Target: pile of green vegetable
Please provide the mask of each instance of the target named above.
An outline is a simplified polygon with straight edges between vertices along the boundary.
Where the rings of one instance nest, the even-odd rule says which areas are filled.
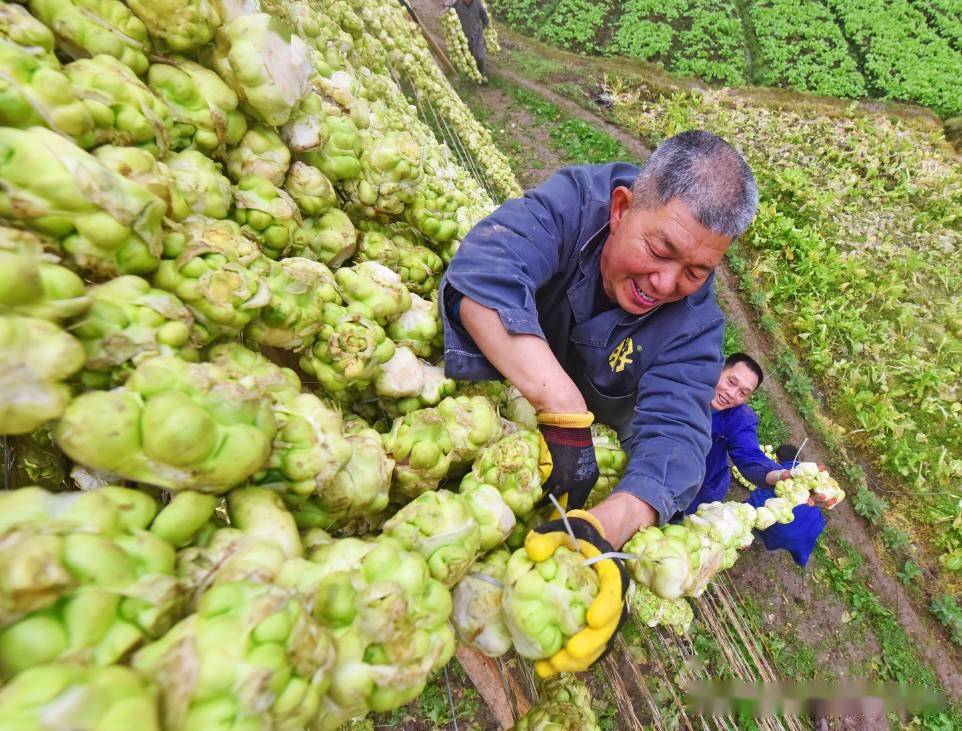
[[[519,504],[494,476],[500,463],[488,457],[490,477],[452,493],[481,451],[497,445],[504,432],[498,399],[460,394],[439,363],[442,341],[437,295],[439,280],[459,241],[499,198],[521,194],[505,160],[438,70],[418,29],[394,1],[267,0],[239,4],[220,0],[31,2],[0,7],[0,428],[11,463],[0,499],[0,725],[21,728],[335,728],[350,718],[408,703],[454,653],[450,586],[485,552],[503,544],[534,503]],[[420,115],[413,102],[428,102],[473,158],[474,176]]]

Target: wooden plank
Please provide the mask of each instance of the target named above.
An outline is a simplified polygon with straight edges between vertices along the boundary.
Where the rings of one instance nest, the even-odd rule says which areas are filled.
[[[456,654],[457,659],[472,683],[495,715],[501,729],[506,730],[514,727],[516,720],[514,713],[515,703],[519,713],[523,716],[532,705],[510,674],[502,675],[499,671],[496,661],[464,645],[459,645]],[[507,678],[514,701],[509,696],[502,679]]]

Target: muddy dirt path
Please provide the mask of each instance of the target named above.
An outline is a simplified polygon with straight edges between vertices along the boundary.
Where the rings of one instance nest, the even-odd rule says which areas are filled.
[[[931,619],[927,611],[913,602],[895,577],[891,575],[875,548],[873,537],[865,521],[852,511],[850,502],[846,501],[832,513],[832,525],[838,534],[857,548],[865,560],[869,586],[896,615],[919,654],[934,670],[950,698],[962,699],[962,657],[946,640],[944,630]],[[648,159],[651,149],[618,126],[536,81],[522,75],[489,57],[487,72],[541,96],[571,116],[588,123],[610,135],[640,160]],[[767,373],[772,373],[774,364],[769,356],[775,346],[755,325],[753,318],[738,294],[734,276],[725,265],[716,272],[716,286],[719,303],[740,332],[745,349],[758,357]],[[824,444],[810,435],[805,423],[784,387],[776,378],[770,376],[764,381],[778,417],[789,427],[793,439],[800,441],[808,437],[807,459],[832,465]],[[438,0],[413,0],[412,4],[422,22],[443,47],[437,17],[443,4]],[[786,560],[779,580],[784,579],[783,592],[788,591],[797,603],[810,594]],[[492,99],[492,103],[504,103],[503,99]],[[530,185],[533,181],[525,179],[524,184]],[[516,123],[524,122],[522,116]]]

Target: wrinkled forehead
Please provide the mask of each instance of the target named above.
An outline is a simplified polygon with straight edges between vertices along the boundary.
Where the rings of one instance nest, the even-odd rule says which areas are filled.
[[[725,234],[712,231],[699,222],[681,199],[675,198],[659,209],[653,212],[653,225],[650,233],[661,240],[671,256],[692,265],[713,268],[720,262],[725,252],[732,242],[732,238]]]

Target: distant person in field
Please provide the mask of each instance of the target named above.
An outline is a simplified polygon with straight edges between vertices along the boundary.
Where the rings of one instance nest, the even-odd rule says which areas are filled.
[[[706,458],[705,478],[699,490],[685,512],[690,515],[703,503],[723,501],[729,492],[731,477],[729,459],[749,481],[758,485],[774,485],[784,472],[781,466],[771,460],[761,451],[757,432],[758,416],[747,402],[763,381],[763,372],[759,364],[749,355],[740,352],[729,355],[725,362],[711,401],[711,445]]]
[[[760,532],[766,548],[771,551],[782,549],[787,551],[798,565],[805,567],[826,524],[822,508],[817,505],[814,499],[810,498],[808,504],[796,506],[794,510],[794,520],[786,525],[777,523]],[[776,458],[782,470],[789,471],[797,462],[798,448],[790,444],[782,444],[776,451]],[[774,490],[766,486],[753,490],[746,501],[757,508],[763,506],[766,500],[775,496]]]
[[[485,76],[486,50],[482,31],[490,25],[490,20],[482,0],[445,0],[444,8],[454,7],[459,19],[480,73]]]

